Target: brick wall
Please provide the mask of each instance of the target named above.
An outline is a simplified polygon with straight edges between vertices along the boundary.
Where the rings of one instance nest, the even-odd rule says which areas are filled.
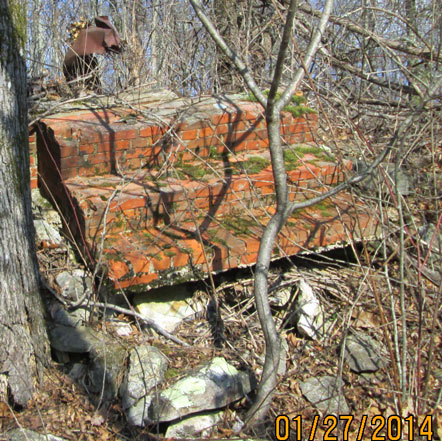
[[[195,154],[203,158],[215,153],[249,151],[257,151],[268,147],[266,125],[259,105],[252,103],[240,103],[233,109],[220,113],[219,109],[205,108],[202,118],[196,121],[192,118],[177,120],[175,116],[165,117],[161,125],[138,121],[133,126],[118,122],[118,115],[110,111],[73,113],[45,119],[40,122],[44,136],[40,141],[39,153],[46,156],[50,149],[64,180],[79,176],[85,177],[138,169],[144,166],[162,165],[173,154],[182,152],[180,158],[184,161],[192,160]],[[317,126],[317,114],[310,114],[300,118],[293,118],[290,113],[284,112],[282,120],[281,132],[287,144],[311,141]],[[33,142],[35,147],[35,136],[32,135]]]
[[[30,161],[30,172],[31,180],[30,184],[32,189],[38,188],[37,167],[37,153],[36,140],[35,127],[30,131],[29,138]]]

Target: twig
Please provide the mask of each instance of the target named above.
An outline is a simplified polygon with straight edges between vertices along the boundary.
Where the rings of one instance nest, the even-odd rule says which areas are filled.
[[[174,336],[152,320],[143,316],[135,311],[127,309],[114,305],[105,303],[97,302],[92,302],[92,305],[105,309],[111,309],[117,312],[132,316],[144,322],[158,333],[162,335],[168,339],[176,343],[185,347],[190,347],[189,344]]]

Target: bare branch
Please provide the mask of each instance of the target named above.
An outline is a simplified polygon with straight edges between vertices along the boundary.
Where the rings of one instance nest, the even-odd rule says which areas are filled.
[[[389,48],[395,50],[429,61],[440,61],[440,56],[429,48],[423,49],[404,44],[403,42],[384,38],[344,18],[331,15],[329,19],[331,23],[335,23],[345,27],[349,30],[363,36],[368,37]],[[299,6],[299,9],[306,13],[317,17],[321,17],[321,12],[312,8],[309,4],[304,3]]]
[[[294,77],[281,97],[281,101],[278,105],[278,109],[281,111],[285,105],[287,105],[295,91],[296,91],[305,75],[305,73],[309,68],[318,49],[327,24],[334,4],[334,0],[327,0],[323,11],[321,15],[320,23],[313,36],[310,42],[304,59],[301,67],[299,67]]]
[[[217,30],[215,26],[203,10],[203,6],[199,0],[189,0],[198,17],[218,46],[224,53],[234,64],[252,92],[263,107],[266,107],[267,102],[266,98],[257,85],[244,62],[240,58],[233,49],[230,48]]]

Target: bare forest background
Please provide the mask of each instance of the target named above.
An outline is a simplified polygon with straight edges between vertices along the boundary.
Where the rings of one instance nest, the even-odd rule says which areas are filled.
[[[368,292],[380,319],[380,331],[388,347],[392,368],[387,374],[394,412],[405,415],[410,411],[417,415],[436,413],[441,401],[440,370],[436,361],[442,345],[440,313],[442,278],[441,190],[442,140],[442,3],[438,0],[336,0],[316,52],[311,60],[306,60],[313,37],[317,30],[327,2],[314,0],[296,4],[294,24],[288,44],[280,85],[290,84],[300,67],[307,69],[299,87],[310,106],[318,110],[320,117],[320,129],[316,141],[333,149],[339,160],[348,155],[368,165],[390,145],[385,162],[392,164],[396,172],[390,175],[382,165],[377,173],[379,180],[366,199],[381,226],[382,233],[379,242],[364,247],[358,262],[360,279],[354,288],[355,298],[349,311],[349,318],[355,305],[368,307],[364,297]],[[109,15],[124,42],[123,54],[99,56],[105,94],[116,94],[128,88],[144,85],[148,88],[167,88],[182,96],[248,92],[244,77],[237,70],[234,62],[217,47],[187,1],[140,0],[130,1],[85,1],[33,0],[29,2],[27,61],[29,76],[33,78],[43,75],[54,81],[62,81],[62,63],[68,44],[68,26],[82,18],[90,20],[99,15]],[[248,72],[262,90],[270,89],[282,39],[290,2],[273,0],[207,1],[201,6],[236,56],[246,64]],[[405,198],[398,181],[399,169],[409,176],[410,191]]]

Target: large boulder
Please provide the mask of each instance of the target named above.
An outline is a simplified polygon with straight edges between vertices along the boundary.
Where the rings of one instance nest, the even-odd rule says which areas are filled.
[[[166,358],[159,349],[149,345],[141,345],[131,350],[129,356],[129,365],[123,382],[120,389],[120,395],[122,399],[123,408],[130,424],[138,426],[143,426],[149,422],[148,417],[148,410],[152,401],[152,392],[164,379],[168,363]]]
[[[152,402],[149,412],[149,417],[152,422],[165,422],[179,419],[191,414],[221,408],[243,397],[252,391],[256,385],[255,378],[245,372],[239,371],[222,357],[216,357],[195,372],[181,379],[160,393]]]

